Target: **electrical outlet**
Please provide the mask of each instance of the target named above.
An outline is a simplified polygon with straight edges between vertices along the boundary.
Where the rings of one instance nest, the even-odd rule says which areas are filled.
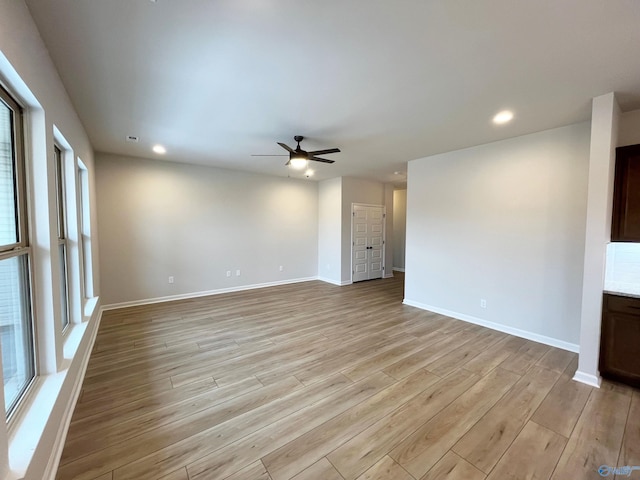
[[[231,277],[232,273],[231,271],[227,271],[226,274],[227,277]]]
[[[241,271],[239,270],[240,269],[236,270],[236,276],[240,276],[241,275]]]
[[[481,299],[480,302],[480,307],[483,308],[487,308],[487,304],[486,299]]]
[[[173,284],[174,282],[174,278],[173,276],[169,276],[168,278],[168,282],[169,284]]]
[[[282,265],[280,266],[279,267],[279,271],[282,272],[284,268]]]

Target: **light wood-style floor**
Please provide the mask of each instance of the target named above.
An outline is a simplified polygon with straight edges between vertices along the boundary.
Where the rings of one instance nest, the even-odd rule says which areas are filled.
[[[561,479],[598,479],[598,466],[640,465],[640,391],[607,382],[599,390],[571,381],[578,360],[574,354],[403,305],[403,276],[342,287],[313,282],[105,312],[63,454],[57,479],[141,480],[146,479],[320,480]]]

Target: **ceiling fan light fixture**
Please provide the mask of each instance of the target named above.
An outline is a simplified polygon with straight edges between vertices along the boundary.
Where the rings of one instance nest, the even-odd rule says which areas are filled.
[[[308,164],[307,159],[303,157],[294,157],[290,159],[290,164],[292,168],[297,170],[301,170],[306,168]]]
[[[277,144],[288,152],[289,152],[289,159],[285,165],[297,170],[303,170],[309,167],[309,161],[319,162],[329,164],[335,163],[334,160],[322,158],[317,156],[326,154],[339,153],[341,149],[333,148],[311,151],[305,151],[300,147],[300,143],[305,137],[297,135],[293,138],[297,143],[297,147],[294,149],[287,145],[281,142],[277,142]],[[255,155],[258,156],[272,156],[270,155]]]

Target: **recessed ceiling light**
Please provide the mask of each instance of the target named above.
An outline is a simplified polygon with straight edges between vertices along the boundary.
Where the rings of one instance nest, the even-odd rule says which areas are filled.
[[[158,144],[158,145],[153,146],[152,149],[155,153],[160,154],[165,154],[166,152],[166,148],[163,146]]]
[[[513,112],[512,112],[508,110],[504,110],[496,114],[493,118],[493,122],[498,125],[507,123],[512,120],[514,116]]]

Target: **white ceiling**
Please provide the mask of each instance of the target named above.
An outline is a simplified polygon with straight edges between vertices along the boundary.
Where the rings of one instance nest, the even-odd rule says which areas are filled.
[[[337,160],[333,165],[316,164],[316,180],[346,175],[402,182],[393,171],[405,171],[408,160],[590,119],[590,98],[616,90],[623,111],[640,108],[640,0],[156,0],[26,0],[96,151],[155,158],[149,147],[159,142],[168,148],[164,159],[287,176],[286,157],[250,157],[254,154],[283,154],[277,140],[295,146],[292,136],[299,134],[309,138],[301,145],[307,150],[339,147],[343,152],[326,157]],[[513,123],[498,128],[491,123],[492,115],[506,107],[516,112]],[[126,135],[140,136],[140,144],[126,143]]]

